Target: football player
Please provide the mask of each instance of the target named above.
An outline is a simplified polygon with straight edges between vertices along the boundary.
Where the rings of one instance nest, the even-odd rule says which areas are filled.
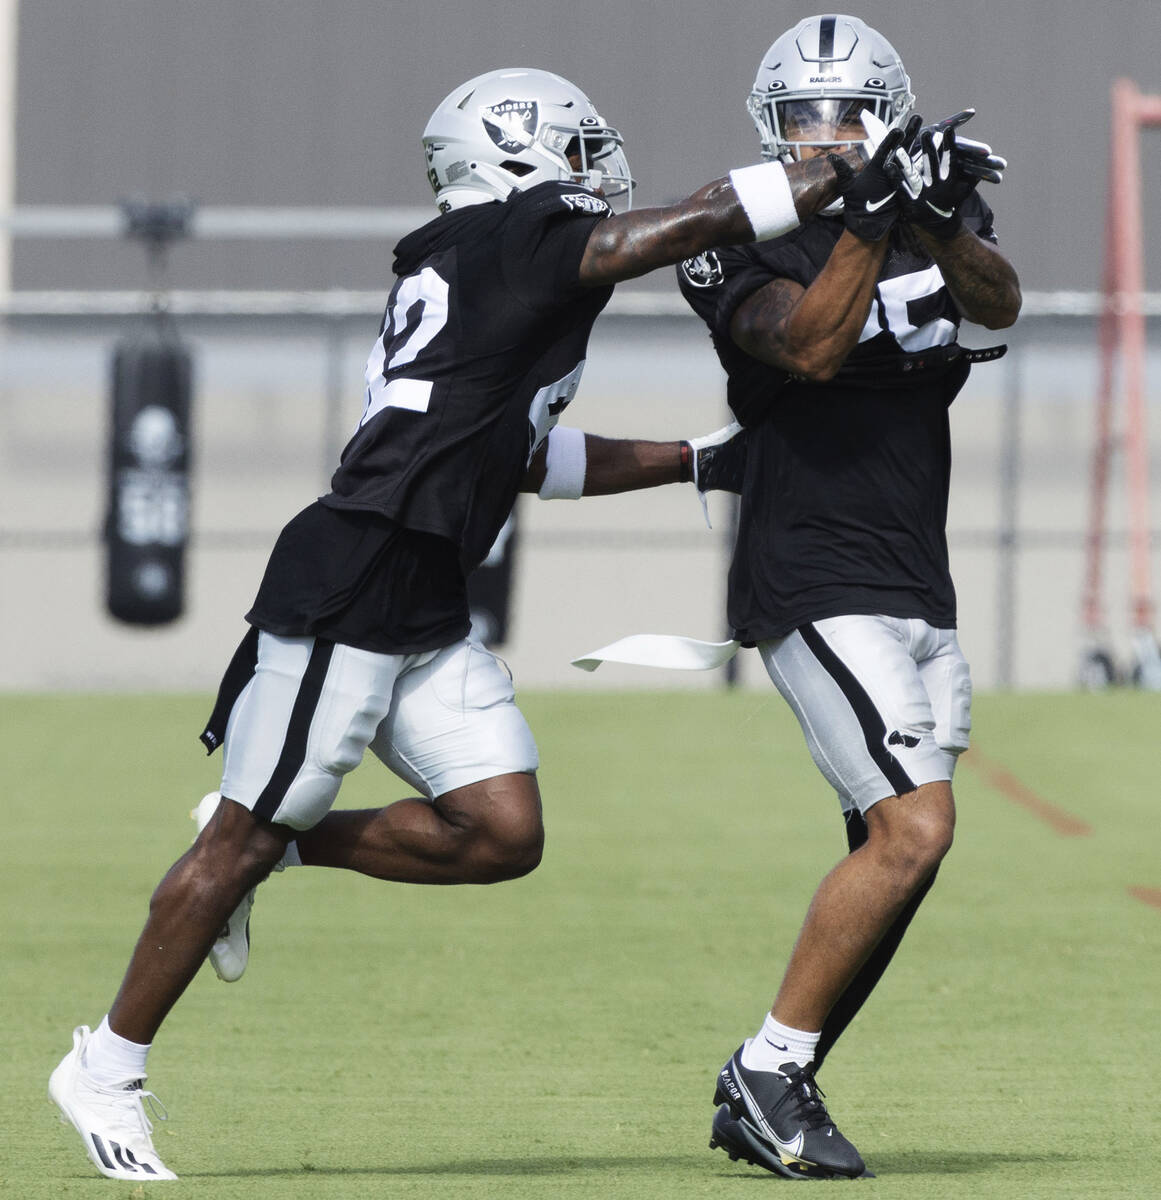
[[[762,60],[748,103],[767,161],[791,164],[830,161],[843,178],[841,202],[779,238],[702,252],[677,270],[683,294],[706,323],[728,379],[728,402],[747,434],[738,538],[729,576],[728,613],[737,640],[757,647],[770,677],[801,723],[811,754],[840,800],[851,852],[823,879],[809,907],[769,1014],[719,1072],[711,1144],[784,1176],[858,1176],[866,1164],[828,1115],[814,1077],[823,1057],[879,979],[952,841],[955,812],[951,782],[957,755],[966,748],[970,723],[970,671],[956,640],[956,608],[945,535],[951,457],[948,410],[974,361],[1002,351],[969,352],[956,342],[961,319],[994,329],[1012,325],[1022,303],[1016,273],[996,246],[991,211],[976,189],[981,178],[999,182],[1005,164],[985,146],[956,135],[970,111],[918,132],[910,81],[897,52],[883,36],[855,17],[835,14],[806,18],[775,41]],[[863,132],[886,124],[905,127],[905,152],[855,174],[841,157]]]
[[[50,1081],[50,1095],[79,1133],[93,1165],[105,1176],[142,1182],[176,1178],[157,1155],[144,1107],[147,1052],[163,1020],[209,952],[221,977],[236,978],[245,968],[252,889],[278,864],[297,862],[353,869],[378,878],[417,883],[486,883],[519,877],[539,864],[543,838],[536,749],[503,664],[470,637],[465,575],[486,555],[523,486],[561,495],[601,485],[603,449],[580,434],[545,441],[580,384],[589,332],[617,283],[717,246],[779,237],[839,194],[838,162],[860,178],[865,156],[856,148],[840,159],[747,165],[668,207],[613,213],[634,189],[619,136],[575,85],[546,71],[512,70],[485,74],[458,87],[435,109],[422,138],[439,216],[399,241],[384,319],[368,360],[362,412],[326,495],[291,519],[278,538],[203,739],[210,750],[224,744],[222,787],[198,807],[198,839],[161,880],[113,1006],[94,1031],[82,1025]],[[341,782],[369,749],[419,794],[378,810],[331,812]],[[695,448],[671,443],[658,452],[674,480],[696,469]],[[866,169],[883,164],[901,139],[891,131]]]

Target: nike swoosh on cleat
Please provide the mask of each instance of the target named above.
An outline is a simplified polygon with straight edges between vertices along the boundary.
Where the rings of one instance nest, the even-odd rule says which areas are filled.
[[[893,191],[878,201],[866,201],[866,212],[872,212],[877,211],[893,199],[895,193]]]

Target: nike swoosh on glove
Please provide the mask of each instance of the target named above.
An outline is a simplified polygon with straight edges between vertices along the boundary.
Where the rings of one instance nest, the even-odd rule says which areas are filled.
[[[869,162],[857,173],[841,156],[829,154],[828,159],[838,179],[846,228],[861,239],[876,242],[885,237],[901,213],[900,188],[903,178],[903,170],[896,153],[903,144],[909,144],[922,119],[914,116],[906,129],[892,128],[886,132]]]
[[[974,115],[974,109],[968,109],[922,130],[914,160],[922,185],[917,195],[909,189],[904,204],[905,219],[941,240],[948,240],[957,235],[964,226],[959,211],[964,201],[975,189],[981,178],[1000,183],[1006,161],[993,153],[986,144],[959,138],[955,130]]]

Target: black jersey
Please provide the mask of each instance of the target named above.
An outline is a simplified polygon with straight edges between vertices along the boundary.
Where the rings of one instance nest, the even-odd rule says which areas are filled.
[[[289,636],[312,635],[382,653],[407,653],[444,646],[467,634],[470,625],[465,575],[483,560],[512,509],[529,460],[577,389],[592,325],[613,292],[611,287],[585,288],[579,284],[579,265],[594,225],[611,212],[603,198],[577,184],[548,182],[496,202],[475,205],[439,217],[401,240],[396,249],[394,286],[367,367],[364,412],[332,480],[332,491],[291,520],[278,538],[248,622],[269,632]]]
[[[579,265],[594,225],[611,212],[603,198],[571,182],[547,182],[498,202],[472,206],[439,217],[403,239],[396,248],[396,276],[378,339],[367,364],[364,413],[322,503],[333,507],[374,511],[410,529],[445,537],[459,546],[467,570],[483,560],[510,512],[532,455],[578,387],[592,324],[610,298],[613,287],[585,288],[579,282]]]
[[[841,218],[819,216],[783,238],[713,251],[678,266],[682,294],[709,327],[713,344],[728,375],[727,396],[730,407],[750,433],[737,540],[729,577],[728,617],[738,639],[748,643],[785,634],[805,622],[854,612],[921,618],[938,627],[955,627],[956,611],[945,533],[951,461],[948,409],[970,369],[955,345],[961,317],[932,258],[904,228],[893,231],[866,325],[841,370],[828,382],[808,382],[747,355],[730,337],[730,322],[742,301],[775,278],[790,279],[807,288],[822,270],[844,228]],[[967,228],[994,242],[990,209],[973,193],[962,209]]]

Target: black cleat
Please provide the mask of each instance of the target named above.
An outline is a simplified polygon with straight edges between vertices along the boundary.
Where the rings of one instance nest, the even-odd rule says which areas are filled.
[[[832,1174],[816,1167],[796,1163],[789,1166],[783,1163],[779,1154],[757,1136],[743,1120],[734,1119],[728,1105],[723,1103],[717,1109],[713,1120],[709,1145],[711,1149],[720,1148],[727,1153],[731,1161],[742,1160],[767,1170],[782,1178],[833,1178]]]
[[[811,1070],[789,1063],[786,1073],[747,1070],[741,1063],[741,1047],[720,1071],[713,1103],[726,1106],[733,1123],[715,1115],[711,1145],[719,1145],[734,1157],[741,1157],[776,1174],[797,1177],[859,1177],[865,1173],[865,1165],[857,1150],[838,1130],[829,1115]]]
[[[734,1161],[742,1160],[783,1178],[794,1179],[823,1179],[834,1180],[848,1177],[804,1163],[784,1164],[779,1155],[750,1128],[745,1120],[734,1119],[726,1103],[717,1108],[713,1121],[709,1149],[720,1148]],[[875,1173],[865,1168],[860,1178],[875,1178]]]

